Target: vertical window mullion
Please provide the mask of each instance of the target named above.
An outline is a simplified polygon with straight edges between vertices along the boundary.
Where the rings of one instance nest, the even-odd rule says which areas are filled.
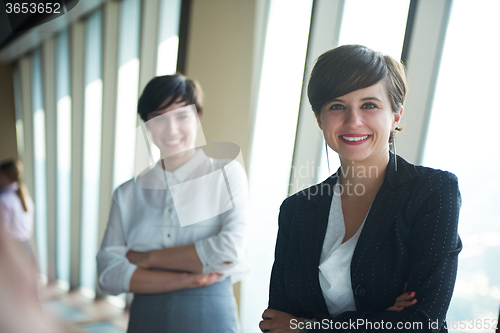
[[[70,28],[70,38],[71,80],[70,84],[71,100],[71,192],[70,204],[71,206],[70,245],[70,289],[75,289],[80,287],[81,280],[80,278],[82,219],[82,184],[83,180],[82,176],[83,172],[83,116],[84,94],[84,72],[85,26],[83,21],[75,21]]]
[[[114,153],[114,138],[116,114],[117,74],[117,59],[119,54],[118,45],[118,38],[120,15],[120,9],[123,5],[123,2],[110,1],[105,3],[102,10],[102,34],[103,38],[102,63],[102,92],[103,90],[102,105],[103,109],[102,116],[102,128],[101,149],[100,156],[101,160],[100,171],[101,174],[99,188],[100,197],[99,204],[97,235],[97,251],[105,230],[111,204],[111,198],[113,174],[114,163],[113,159]],[[95,286],[96,296],[99,298],[103,296],[99,288],[96,280]]]
[[[46,159],[46,198],[47,206],[46,224],[47,232],[47,276],[50,281],[56,281],[57,277],[57,180],[56,174],[57,156],[56,146],[57,134],[56,128],[55,79],[55,39],[52,36],[44,41],[42,45],[41,55],[42,63],[42,75],[44,104],[45,115]]]

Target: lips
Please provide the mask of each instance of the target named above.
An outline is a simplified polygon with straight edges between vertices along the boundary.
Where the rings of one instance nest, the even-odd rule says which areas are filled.
[[[344,142],[351,145],[361,144],[366,141],[372,136],[370,135],[351,134],[348,134],[344,135],[340,135],[339,138]]]
[[[181,139],[178,139],[174,140],[165,140],[164,142],[168,145],[176,145],[180,143],[181,141]]]

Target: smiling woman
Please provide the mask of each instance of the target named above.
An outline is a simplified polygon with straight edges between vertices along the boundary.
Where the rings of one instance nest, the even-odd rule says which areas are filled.
[[[283,202],[280,211],[274,263],[270,283],[269,307],[264,312],[259,326],[263,332],[333,332],[349,329],[350,332],[377,332],[383,329],[402,331],[447,332],[444,322],[455,282],[458,256],[462,246],[457,231],[458,217],[461,201],[457,178],[449,172],[413,165],[391,152],[388,148],[401,119],[406,92],[405,68],[390,57],[359,45],[345,45],[326,52],[319,57],[311,73],[308,92],[311,105],[328,146],[338,153],[341,165],[338,171],[323,182],[291,196]]]
[[[244,256],[246,239],[247,209],[246,202],[247,194],[246,175],[239,162],[210,158],[196,145],[202,109],[202,93],[198,83],[182,75],[158,76],[149,82],[139,100],[138,111],[151,135],[153,143],[160,149],[161,159],[137,177],[126,182],[115,190],[107,228],[97,260],[100,288],[107,293],[133,292],[135,296],[130,311],[129,333],[192,332],[204,332],[208,328],[217,332],[239,332],[239,327],[235,301],[231,282],[237,282],[234,278],[247,270]],[[228,202],[226,182],[231,184],[231,201],[224,208],[212,214],[199,214]],[[187,204],[193,202],[201,219],[194,220],[185,214]],[[162,184],[162,186],[148,187],[143,184]]]

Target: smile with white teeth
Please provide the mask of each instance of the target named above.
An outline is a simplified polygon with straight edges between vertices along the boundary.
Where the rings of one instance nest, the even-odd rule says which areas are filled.
[[[172,145],[176,145],[180,143],[181,139],[176,139],[178,140],[168,141],[170,140],[164,141],[167,143],[165,144]]]
[[[369,135],[364,135],[366,136],[356,137],[350,137],[342,136],[343,139],[347,141],[352,141],[352,142],[364,140],[369,137],[367,136]]]

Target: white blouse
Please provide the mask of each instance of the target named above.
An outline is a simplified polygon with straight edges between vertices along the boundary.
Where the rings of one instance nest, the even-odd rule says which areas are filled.
[[[233,283],[248,271],[245,255],[248,214],[247,200],[248,194],[246,174],[242,166],[236,161],[210,159],[200,149],[193,158],[173,172],[167,172],[157,164],[145,175],[146,179],[130,180],[118,187],[113,194],[113,200],[107,227],[97,259],[99,282],[101,288],[105,293],[116,294],[129,291],[130,279],[137,266],[129,262],[126,257],[127,251],[132,250],[142,252],[158,249],[180,246],[194,243],[196,251],[203,265],[203,273],[217,272],[223,274],[222,279],[230,275]],[[220,214],[212,214],[210,218],[203,218],[208,215],[201,207],[214,206],[213,202],[220,206],[220,195],[229,192],[230,204],[225,203]],[[210,187],[203,189],[199,188],[199,181],[208,178],[205,184]],[[214,170],[219,172],[221,181],[214,183]],[[166,184],[166,188],[146,186],[153,184]],[[203,194],[210,196],[209,201],[201,202]],[[188,218],[179,219],[182,214]],[[227,183],[230,187],[225,193]],[[177,184],[186,184],[183,188]]]
[[[338,182],[334,188],[334,193],[332,197],[328,223],[320,259],[319,272],[319,280],[323,295],[330,315],[334,317],[346,311],[352,311],[356,310],[352,289],[350,269],[353,253],[360,234],[365,222],[365,220],[354,236],[342,243],[345,233],[345,227],[342,209],[340,188]]]
[[[23,242],[28,241],[31,237],[33,232],[34,214],[34,205],[30,196],[25,193],[24,196],[28,211],[25,211],[23,207],[20,199],[16,193],[19,187],[18,183],[14,182],[0,191],[0,224],[2,224],[9,235],[15,239]]]

